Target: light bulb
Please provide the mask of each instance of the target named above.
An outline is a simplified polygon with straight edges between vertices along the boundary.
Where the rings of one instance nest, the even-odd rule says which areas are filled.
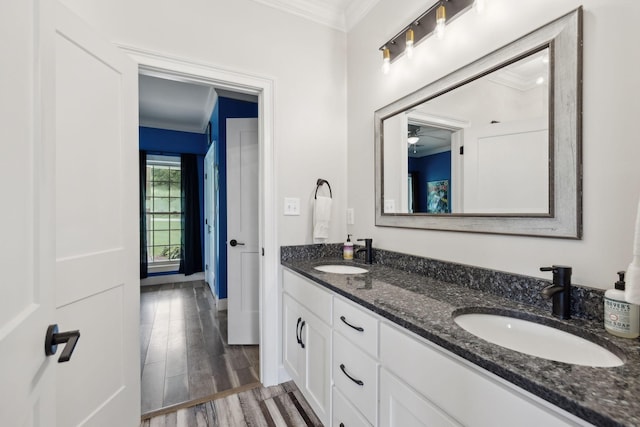
[[[444,37],[446,18],[446,10],[444,5],[440,5],[436,10],[436,23],[435,34],[438,39],[442,39]]]
[[[412,136],[408,137],[408,143],[412,145],[415,144],[419,141],[419,137],[415,136]]]
[[[477,14],[482,14],[485,8],[485,0],[474,0],[473,7],[473,8]]]
[[[390,69],[390,52],[388,48],[384,46],[383,51],[383,58],[382,71],[384,74],[388,74]]]
[[[414,40],[414,33],[412,29],[408,29],[406,33],[406,44],[405,53],[410,60],[413,56]]]

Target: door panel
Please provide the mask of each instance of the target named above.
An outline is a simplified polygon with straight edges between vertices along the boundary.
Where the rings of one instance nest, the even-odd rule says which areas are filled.
[[[258,220],[258,184],[259,162],[258,137],[258,120],[254,119],[227,119],[227,195],[228,239],[240,242],[237,246],[228,245],[228,336],[229,344],[259,344],[259,287]]]
[[[137,181],[138,155],[137,132],[137,66],[113,46],[95,35],[85,24],[61,6],[56,13],[55,56],[55,127],[56,269],[55,282],[56,320],[61,330],[80,329],[81,337],[70,362],[56,365],[58,377],[57,386],[57,425],[98,424],[99,419],[109,419],[111,425],[134,425],[140,413],[139,360],[138,194]]]

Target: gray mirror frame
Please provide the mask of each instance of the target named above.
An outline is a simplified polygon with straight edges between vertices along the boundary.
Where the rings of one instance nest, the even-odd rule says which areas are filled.
[[[582,239],[582,69],[582,7],[581,7],[474,62],[374,112],[375,134],[375,192],[376,226],[515,235],[539,236],[574,239]],[[440,214],[427,214],[383,213],[383,120],[404,111],[502,65],[536,50],[545,45],[550,47],[553,92],[550,96],[550,148],[553,155],[550,160],[550,167],[553,173],[550,177],[550,215],[512,216],[508,215]]]

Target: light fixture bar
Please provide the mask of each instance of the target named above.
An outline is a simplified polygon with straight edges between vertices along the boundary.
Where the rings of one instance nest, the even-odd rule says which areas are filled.
[[[423,39],[430,35],[435,31],[436,25],[436,12],[439,6],[444,5],[446,8],[446,22],[448,26],[459,14],[464,12],[473,5],[474,0],[445,0],[436,2],[435,4],[416,18],[410,24],[406,26],[397,34],[383,45],[380,49],[381,51],[385,48],[389,48],[390,62],[405,52],[406,48],[406,34],[409,29],[413,30],[414,42],[414,47]]]

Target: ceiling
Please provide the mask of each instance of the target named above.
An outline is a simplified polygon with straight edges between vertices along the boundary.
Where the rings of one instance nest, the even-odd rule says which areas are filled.
[[[256,102],[258,97],[217,89],[210,86],[164,79],[140,74],[139,81],[139,122],[141,126],[196,133],[205,133],[206,128],[218,96]],[[380,0],[252,0],[254,1],[342,31],[348,31]]]

